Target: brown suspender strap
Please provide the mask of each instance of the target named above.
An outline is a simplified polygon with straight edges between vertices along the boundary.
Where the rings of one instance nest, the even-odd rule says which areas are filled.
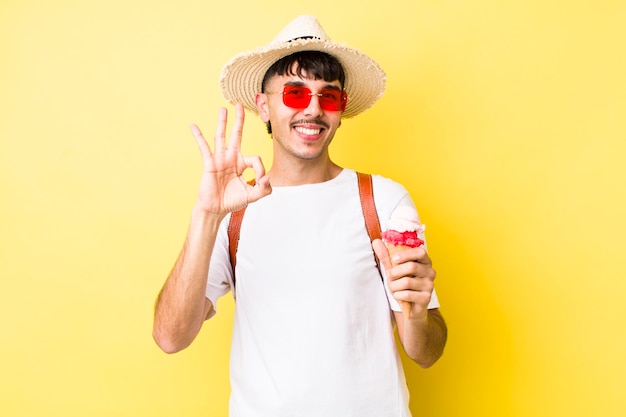
[[[242,209],[232,212],[228,228],[229,250],[230,260],[232,268],[233,274],[233,284],[235,281],[235,277],[236,255],[239,241],[241,225],[243,217],[246,207],[242,208]]]
[[[358,186],[361,205],[364,218],[369,237],[371,242],[381,237],[381,231],[380,224],[374,201],[372,179],[371,175],[357,172]],[[233,274],[233,283],[235,283],[235,275],[236,257],[239,240],[242,221],[246,207],[242,209],[232,212],[228,228],[229,248],[229,253]],[[374,258],[377,266],[380,272],[379,260],[374,253]],[[254,185],[254,181],[250,181],[251,185]]]
[[[380,239],[382,235],[379,219],[376,208],[374,199],[372,179],[371,175],[357,172],[360,200],[364,218],[370,241],[372,242],[376,239]],[[377,267],[380,272],[380,267],[378,258],[374,252],[374,257]]]
[[[245,211],[247,206],[244,207],[236,211],[232,212],[227,231],[229,242],[229,255],[233,273],[233,283],[235,283],[235,275],[236,257],[240,235],[240,231],[243,218]],[[255,184],[255,178],[247,182],[254,187]]]

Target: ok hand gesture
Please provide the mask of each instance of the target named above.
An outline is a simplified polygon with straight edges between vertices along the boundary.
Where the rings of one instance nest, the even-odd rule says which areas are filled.
[[[229,212],[237,210],[271,193],[271,187],[262,162],[259,156],[242,156],[240,149],[244,119],[244,110],[242,104],[235,104],[235,119],[228,143],[226,141],[227,109],[221,108],[219,112],[218,123],[214,139],[214,150],[212,151],[197,125],[191,125],[191,130],[195,138],[201,153],[203,161],[203,170],[198,198],[196,204],[196,208],[213,214],[225,215]],[[253,168],[255,175],[256,186],[252,186],[246,183],[242,176],[243,172],[249,168]]]

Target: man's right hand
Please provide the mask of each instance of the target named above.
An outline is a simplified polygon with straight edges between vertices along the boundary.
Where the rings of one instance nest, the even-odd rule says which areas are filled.
[[[211,214],[225,215],[230,212],[237,210],[271,193],[271,187],[262,162],[259,156],[242,156],[240,149],[244,119],[244,110],[242,105],[238,103],[235,107],[235,119],[228,143],[226,141],[227,109],[221,108],[219,112],[218,123],[215,135],[213,153],[197,125],[192,125],[191,130],[199,147],[203,160],[203,170],[196,208]],[[255,186],[248,185],[242,175],[247,168],[252,168],[255,174]]]

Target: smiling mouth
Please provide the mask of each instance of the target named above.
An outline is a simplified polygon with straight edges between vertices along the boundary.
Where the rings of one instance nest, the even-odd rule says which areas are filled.
[[[293,128],[299,133],[312,136],[313,135],[318,135],[322,132],[322,128],[309,128],[298,126],[297,126]]]

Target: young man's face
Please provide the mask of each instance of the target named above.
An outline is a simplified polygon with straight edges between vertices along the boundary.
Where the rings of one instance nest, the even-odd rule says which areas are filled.
[[[273,137],[275,141],[275,156],[288,155],[299,159],[310,160],[322,157],[328,158],[328,147],[332,140],[336,130],[341,124],[341,117],[343,110],[328,110],[323,108],[320,100],[325,100],[317,95],[322,91],[337,92],[341,93],[341,86],[338,80],[330,82],[320,80],[308,79],[304,73],[305,79],[295,75],[273,76],[266,85],[265,92],[257,94],[257,106],[262,121],[271,123]],[[307,88],[313,93],[308,104],[305,108],[293,108],[286,105],[283,101],[283,93],[285,86],[302,86]]]

